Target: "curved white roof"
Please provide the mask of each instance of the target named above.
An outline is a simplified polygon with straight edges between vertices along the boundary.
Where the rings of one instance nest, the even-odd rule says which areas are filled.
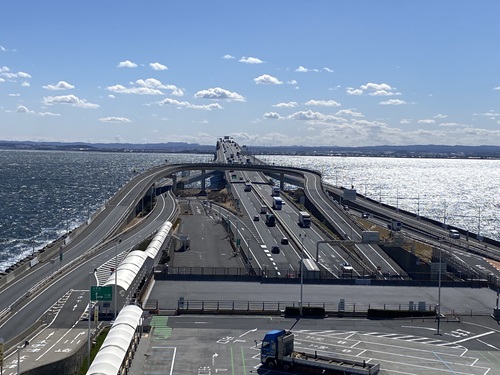
[[[128,305],[122,309],[110,330],[100,349],[86,374],[89,375],[115,375],[118,373],[134,335],[136,329],[139,324],[143,311],[140,307],[133,305]]]

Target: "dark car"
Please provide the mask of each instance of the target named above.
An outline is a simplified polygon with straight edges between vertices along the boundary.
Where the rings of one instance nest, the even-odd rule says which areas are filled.
[[[369,218],[370,214],[367,212],[363,212],[362,214],[362,218]]]
[[[281,240],[281,244],[284,245],[288,245],[289,242],[287,238],[285,237],[284,236]]]
[[[280,253],[280,249],[279,247],[275,245],[276,246],[272,246],[271,249],[271,253],[275,254],[279,254]]]
[[[259,215],[255,215],[253,219],[255,221],[259,221],[260,220],[260,216]]]

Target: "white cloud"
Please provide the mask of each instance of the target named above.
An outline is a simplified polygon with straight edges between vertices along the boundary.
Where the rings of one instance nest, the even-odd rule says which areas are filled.
[[[168,67],[158,62],[154,62],[156,63],[150,63],[149,65],[152,69],[157,71],[168,70]]]
[[[400,105],[407,104],[404,100],[396,99],[392,99],[378,103],[381,105]]]
[[[113,94],[109,94],[107,97],[111,99],[115,99],[116,98]]]
[[[0,45],[0,50],[4,52],[6,52],[6,49],[4,47]]]
[[[410,119],[401,119],[400,122],[400,124],[409,124],[413,121]]]
[[[18,97],[22,96],[18,93],[12,93],[7,95],[10,97]]]
[[[37,114],[41,116],[43,117],[46,116],[55,117],[62,116],[58,113],[48,112],[41,112]]]
[[[229,60],[230,59],[235,59],[235,57],[229,54],[227,54],[225,55],[221,58]]]
[[[323,70],[327,72],[332,73],[335,71],[327,67],[324,67]]]
[[[120,68],[134,68],[138,66],[137,64],[132,62],[128,60],[127,60],[119,63],[117,67]]]
[[[284,102],[273,105],[273,107],[284,108],[290,108],[297,107],[299,103],[291,101],[293,102],[284,103]]]
[[[22,82],[21,86],[24,87],[30,87],[30,83],[26,81],[25,81],[23,82]]]
[[[500,90],[500,86],[496,86],[498,87],[494,87],[493,90]]]
[[[418,120],[417,123],[422,124],[435,124],[436,122],[435,120],[431,119],[421,119],[423,120]]]
[[[355,110],[347,109],[342,109],[344,110],[340,110],[334,115],[349,115],[353,117],[364,117],[364,115],[362,113],[354,111]]]
[[[488,112],[482,113],[474,113],[474,115],[484,116],[488,117],[492,117],[492,118],[500,116],[500,113],[498,113],[493,110],[489,110]]]
[[[254,80],[256,84],[267,84],[278,85],[284,83],[277,78],[264,73],[263,75],[253,79]]]
[[[5,79],[4,79],[0,77],[0,82],[5,82]]]
[[[243,57],[238,61],[240,62],[248,64],[262,64],[263,62],[263,61],[257,58],[253,57]]]
[[[25,106],[19,105],[17,108],[16,112],[19,113],[28,113],[29,111],[27,107]]]
[[[66,95],[62,96],[52,96],[44,97],[42,101],[45,105],[64,104],[68,104],[74,107],[85,108],[95,109],[101,107],[97,104],[89,103],[84,99],[81,99],[74,95]]]
[[[160,105],[168,105],[175,106],[180,108],[184,107],[185,108],[201,110],[206,110],[210,111],[216,109],[223,109],[223,107],[218,103],[213,103],[206,105],[195,105],[191,103],[184,101],[179,101],[174,99],[168,98],[166,98],[161,101],[157,103]]]
[[[219,87],[214,88],[210,88],[205,90],[200,90],[194,95],[196,98],[203,99],[226,100],[231,101],[245,101],[245,98],[241,95],[237,93],[226,90]]]
[[[438,114],[436,115],[432,118],[442,119],[446,118],[449,116],[442,114]]]
[[[439,126],[441,127],[458,128],[468,127],[468,125],[461,124],[453,122],[449,122],[447,123],[440,123]]]
[[[362,95],[363,93],[364,92],[360,89],[355,89],[351,87],[347,87],[346,89],[346,93],[349,95]]]
[[[310,110],[306,111],[301,111],[291,114],[287,118],[292,120],[307,121],[332,122],[346,121],[339,117],[324,114],[319,112],[315,112]]]
[[[296,85],[298,82],[295,80],[291,80],[287,82],[287,84]]]
[[[387,91],[391,91],[392,89],[390,85],[384,83],[380,84],[374,83],[368,83],[364,85],[362,85],[359,87],[363,90],[380,91],[382,90]]]
[[[318,72],[318,69],[311,69],[303,67],[304,66],[299,66],[296,70],[295,68],[295,72],[307,73],[308,72]]]
[[[268,112],[263,115],[263,116],[264,119],[279,120],[283,118],[277,113],[275,112]]]
[[[19,72],[17,73],[18,77],[25,78],[32,78],[30,74],[23,72]]]
[[[146,79],[140,79],[134,82],[136,86],[128,87],[118,84],[105,88],[109,91],[122,94],[152,95],[162,95],[165,93],[161,89],[171,90],[171,94],[177,96],[183,96],[184,94],[183,90],[178,88],[174,85],[165,85],[160,81],[156,79],[152,78]]]
[[[0,67],[0,73],[5,72],[9,72],[10,70],[11,69],[6,66],[2,66],[4,67]]]
[[[338,107],[342,105],[333,100],[327,100],[329,101],[321,100],[309,100],[309,101],[305,103],[305,105],[314,106],[319,106],[334,107]]]
[[[99,118],[99,121],[109,123],[128,123],[132,122],[129,118],[123,117],[106,117],[102,118]]]
[[[50,90],[66,90],[73,89],[76,87],[64,81],[60,81],[55,85],[51,85],[51,84],[45,86],[41,86],[45,89]]]

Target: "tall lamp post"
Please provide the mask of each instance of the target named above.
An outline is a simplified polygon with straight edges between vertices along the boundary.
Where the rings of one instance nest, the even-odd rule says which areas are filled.
[[[306,235],[301,233],[299,236],[301,240],[301,250],[300,269],[300,302],[299,302],[301,313],[302,315],[303,299],[303,272],[304,252],[304,247],[303,242]]]
[[[438,304],[436,309],[437,317],[437,335],[441,335],[440,330],[441,300],[441,291],[442,269],[442,246],[444,239],[440,239],[439,242],[439,261],[438,282]]]
[[[113,298],[114,296],[114,320],[116,320],[117,312],[117,277],[118,257],[118,250],[117,250],[119,243],[120,245],[122,241],[120,238],[115,245],[115,271],[114,269],[115,275],[114,293]]]
[[[23,345],[21,345],[17,346],[17,374],[20,374],[20,353],[21,349],[23,349],[29,345],[29,341],[25,341]]]

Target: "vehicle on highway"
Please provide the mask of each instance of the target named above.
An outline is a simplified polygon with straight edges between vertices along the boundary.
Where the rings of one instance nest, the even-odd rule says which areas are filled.
[[[246,182],[244,187],[244,191],[246,192],[250,192],[252,190],[252,186],[251,182]]]
[[[253,220],[254,221],[259,221],[260,220],[260,216],[258,215],[254,215]]]
[[[282,368],[286,371],[293,371],[294,373],[313,374],[331,374],[335,373],[356,374],[365,374],[369,375],[378,373],[381,364],[373,362],[369,363],[360,359],[356,361],[352,359],[329,356],[324,354],[318,354],[317,350],[313,353],[297,352],[294,348],[294,335],[292,332],[283,330],[273,330],[266,333],[262,341],[260,357],[261,363],[269,368]]]
[[[279,254],[280,253],[280,249],[279,246],[275,245],[271,247],[271,253],[275,254]]]
[[[346,262],[341,265],[341,270],[344,272],[348,272],[352,273],[353,269],[353,267],[347,262]]]
[[[267,214],[266,215],[266,220],[265,222],[267,226],[272,227],[276,225],[276,220],[274,215],[269,213]]]
[[[449,232],[449,237],[455,239],[460,239],[460,232],[458,230],[454,229],[450,229]]]
[[[284,236],[281,240],[281,244],[284,245],[288,245],[289,243],[288,239],[285,237]]]
[[[273,209],[277,210],[281,210],[283,205],[283,201],[281,197],[275,197],[277,196],[273,197],[273,201],[272,205]]]
[[[298,215],[298,220],[299,226],[300,226],[304,228],[309,228],[311,223],[311,218],[309,213],[304,211],[300,211]]]
[[[276,197],[280,195],[280,188],[275,186],[273,186],[272,189],[271,196]]]
[[[267,206],[265,205],[261,205],[260,212],[262,214],[266,214],[267,212]]]
[[[362,214],[362,218],[369,218],[370,216],[371,215],[367,212],[363,212]]]
[[[393,231],[400,231],[402,227],[402,223],[400,221],[392,220],[391,222],[387,224],[388,229],[392,230]]]

